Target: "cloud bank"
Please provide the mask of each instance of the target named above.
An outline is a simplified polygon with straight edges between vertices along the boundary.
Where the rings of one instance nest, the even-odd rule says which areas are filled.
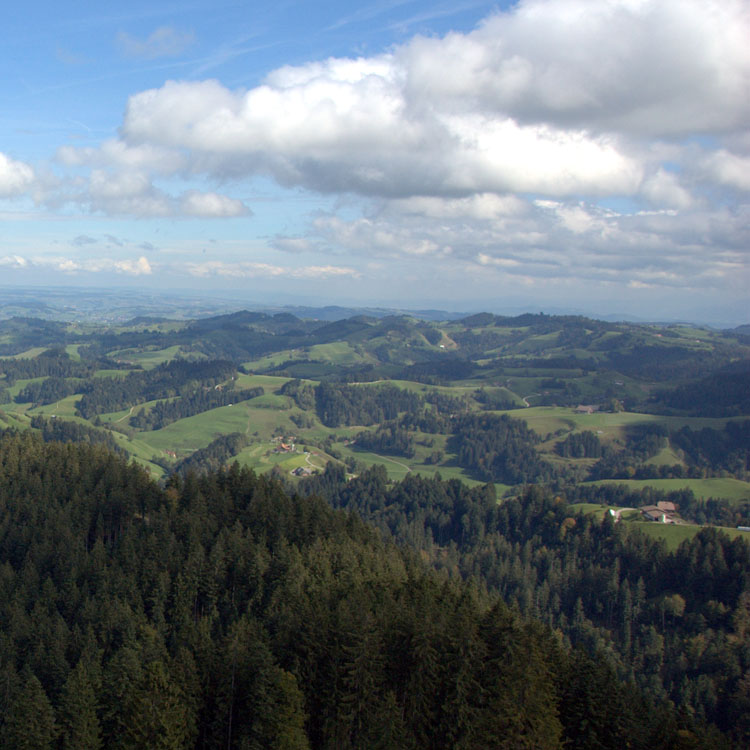
[[[494,14],[473,32],[437,38],[419,37],[387,54],[369,58],[327,60],[273,71],[262,85],[246,91],[228,89],[217,81],[176,82],[132,96],[128,103],[121,133],[128,144],[183,150],[190,154],[192,169],[221,177],[267,173],[285,185],[298,185],[324,192],[352,191],[366,196],[467,195],[478,192],[528,192],[560,197],[571,195],[660,195],[653,187],[662,161],[651,149],[653,140],[742,132],[750,119],[750,12],[742,0],[607,0],[596,4],[583,0],[527,0],[506,13]]]

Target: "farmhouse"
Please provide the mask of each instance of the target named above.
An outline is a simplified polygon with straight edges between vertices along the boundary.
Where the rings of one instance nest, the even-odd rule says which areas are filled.
[[[596,405],[578,405],[575,410],[576,413],[583,414],[592,414],[600,408]]]
[[[674,504],[670,502],[660,502],[655,505],[651,505],[643,506],[639,509],[644,520],[668,524],[673,524],[677,523],[681,520],[677,512]]]

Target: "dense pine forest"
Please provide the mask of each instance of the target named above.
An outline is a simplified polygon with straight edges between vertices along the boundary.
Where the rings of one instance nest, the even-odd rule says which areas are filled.
[[[380,528],[385,537],[417,550],[439,570],[479,583],[525,616],[545,623],[569,645],[582,648],[609,666],[624,681],[635,684],[654,700],[670,700],[691,716],[710,722],[746,741],[750,740],[750,544],[707,528],[672,552],[627,524],[615,524],[610,516],[572,516],[568,500],[540,486],[529,486],[519,497],[497,503],[492,485],[471,489],[459,482],[410,477],[394,485],[388,483],[384,471],[376,468],[347,483],[343,472],[331,465],[322,476],[305,479],[299,488],[306,493],[328,497],[334,507],[351,510]]]
[[[600,644],[588,644],[585,614],[571,625],[582,630],[575,649],[561,630],[532,617],[515,603],[527,595],[499,597],[500,570],[482,569],[480,544],[470,581],[451,573],[462,552],[448,553],[441,571],[429,570],[416,554],[381,537],[354,514],[332,509],[316,496],[289,495],[277,481],[236,467],[198,476],[174,477],[161,489],[140,469],[103,447],[43,441],[27,433],[0,438],[0,711],[3,748],[488,748],[718,748],[747,740],[747,675],[727,674],[728,704],[735,719],[722,735],[686,700],[680,708],[636,679],[622,679]],[[425,507],[452,492],[465,511],[450,521],[450,508],[437,515],[433,544],[456,536],[467,551],[494,527],[506,545],[518,545],[518,557],[500,556],[498,566],[519,567],[519,587],[537,564],[554,568],[562,528],[543,498],[528,498],[498,510],[487,490],[462,499],[459,485],[394,488]],[[748,666],[746,630],[750,613],[737,606],[748,580],[733,576],[744,552],[714,537],[700,543],[722,553],[727,570],[717,577],[698,561],[689,602],[661,604],[661,617],[671,622],[712,600],[717,634],[692,645],[692,653],[714,649],[713,637],[733,653],[737,672]],[[604,554],[626,555],[610,527],[592,528],[586,534],[569,528],[570,552],[558,579],[547,576],[552,597],[575,595],[585,611],[604,590],[595,591]],[[634,643],[641,644],[641,621],[632,608],[653,608],[650,575],[683,563],[644,549],[641,573],[650,580],[641,598],[634,583],[631,608]],[[625,622],[621,591],[635,567],[611,590],[600,616],[622,630]],[[598,560],[580,574],[580,590],[567,594],[563,588],[586,543]],[[511,520],[525,503],[538,506],[547,520],[536,533],[536,510]],[[393,497],[379,496],[375,475],[371,502],[391,506]],[[661,657],[653,645],[642,657],[652,661]],[[538,561],[548,543],[547,563]]]

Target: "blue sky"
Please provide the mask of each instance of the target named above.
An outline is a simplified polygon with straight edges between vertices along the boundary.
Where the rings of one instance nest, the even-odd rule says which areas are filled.
[[[0,148],[0,285],[124,286],[145,289],[233,290],[253,302],[374,305],[452,309],[576,309],[594,314],[623,313],[654,319],[684,318],[729,324],[749,321],[750,185],[750,5],[748,0],[528,0],[519,3],[331,2],[208,2],[53,3],[30,0],[21,10],[5,10]]]

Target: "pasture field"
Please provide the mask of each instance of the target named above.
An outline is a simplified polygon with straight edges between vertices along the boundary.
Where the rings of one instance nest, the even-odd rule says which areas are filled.
[[[239,373],[235,381],[236,387],[242,389],[256,387],[262,387],[267,391],[276,392],[291,379],[283,375],[282,377],[269,375],[252,375]]]
[[[327,462],[338,460],[317,449],[304,449],[298,446],[294,452],[286,453],[278,453],[273,451],[277,444],[265,441],[258,443],[252,443],[227,462],[230,464],[236,461],[241,465],[252,469],[260,473],[264,473],[276,466],[284,472],[289,474],[298,467],[307,467],[313,470],[323,471]]]
[[[675,551],[682,542],[695,536],[704,527],[696,525],[680,524],[666,524],[650,522],[635,522],[631,526],[638,529],[652,538],[664,540],[669,551]],[[714,527],[726,534],[732,539],[741,538],[750,543],[750,533],[740,531],[736,528]]]
[[[67,420],[74,421],[84,424],[91,424],[86,420],[76,416],[76,406],[81,397],[79,393],[64,398],[55,403],[41,406],[29,410],[29,414],[42,414],[48,417],[52,416],[63,417]]]
[[[22,379],[17,380],[12,386],[6,387],[10,397],[13,401],[23,388],[30,384],[44,381],[47,377],[36,377],[38,378]],[[0,388],[2,388],[3,381],[0,379]],[[20,407],[23,405],[19,404],[16,406]]]
[[[621,519],[625,521],[631,521],[640,518],[640,513],[637,509],[629,508],[622,508],[618,506],[589,503],[573,503],[568,506],[568,509],[577,514],[587,515],[596,514],[602,519],[608,510],[621,511]]]
[[[175,345],[162,349],[126,349],[110,352],[109,357],[113,359],[117,359],[140,364],[144,369],[149,370],[154,368],[179,356],[181,349],[180,345]]]
[[[23,351],[9,357],[11,359],[31,359],[36,357],[42,353],[47,350],[47,347],[34,347],[27,350]]]
[[[704,479],[665,479],[624,480],[615,479],[582,483],[585,484],[602,485],[606,484],[625,485],[632,489],[637,490],[650,487],[668,492],[689,488],[697,498],[703,499],[714,498],[720,498],[736,502],[744,500],[750,500],[750,483],[732,478],[706,478]]]
[[[538,406],[521,410],[509,410],[496,413],[505,413],[514,418],[524,420],[530,428],[543,437],[558,431],[572,432],[589,430],[597,433],[603,442],[623,437],[623,430],[629,426],[651,424],[662,424],[676,430],[686,426],[698,431],[704,427],[722,429],[730,418],[677,417],[656,415],[633,412],[619,412],[615,413],[596,411],[591,414],[579,413],[570,407]]]
[[[251,399],[253,408],[258,409],[265,409],[279,411],[289,411],[292,407],[294,403],[290,397],[272,392],[255,397]]]
[[[704,527],[696,524],[669,524],[641,521],[639,511],[632,509],[627,509],[620,515],[625,528],[640,531],[652,538],[665,541],[668,551],[675,551],[683,541],[693,538]],[[588,503],[576,503],[568,506],[569,510],[574,513],[586,515],[595,514],[602,518],[609,509],[618,510],[618,506],[603,505]],[[727,534],[731,538],[745,538],[750,544],[750,533],[741,531],[735,528],[714,527]]]
[[[239,405],[218,408],[174,422],[159,430],[138,432],[139,439],[156,450],[169,450],[179,454],[186,454],[204,447],[221,435],[233,433],[246,433],[248,426],[248,410]]]
[[[270,368],[276,367],[289,360],[300,359],[306,358],[302,350],[293,349],[273,353],[273,354],[257,358],[243,363],[244,368],[251,371],[262,370],[266,370]]]
[[[131,455],[132,460],[146,468],[153,477],[158,480],[164,476],[165,472],[163,468],[157,464],[152,463],[151,459],[160,452],[153,450],[153,448],[137,438],[132,438],[116,431],[112,431],[112,435],[118,444]]]
[[[347,342],[342,341],[310,346],[307,356],[312,359],[339,365],[362,364],[360,363],[375,361],[373,357],[369,357],[357,351]]]
[[[191,452],[207,445],[218,436],[233,433],[240,433],[269,438],[276,431],[286,434],[297,434],[298,430],[289,418],[291,410],[282,411],[271,408],[259,408],[253,405],[260,399],[267,398],[287,399],[268,394],[256,399],[214,409],[175,422],[159,430],[139,432],[138,436],[142,441],[157,450],[170,450],[179,454]]]
[[[29,425],[29,420],[25,415],[11,412],[0,409],[0,428],[28,429]]]
[[[70,344],[65,346],[65,352],[69,355],[70,359],[76,361],[80,361],[81,359],[79,352],[80,344]]]

